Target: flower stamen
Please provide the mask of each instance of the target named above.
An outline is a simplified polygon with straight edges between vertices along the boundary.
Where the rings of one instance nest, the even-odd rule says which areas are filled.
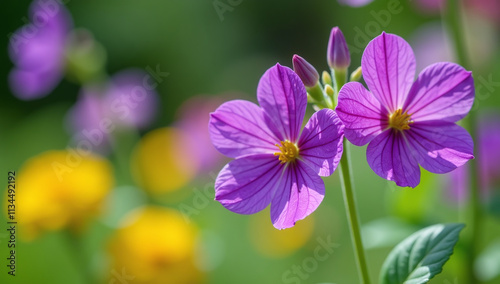
[[[299,154],[299,150],[296,144],[293,143],[287,140],[285,141],[281,141],[281,143],[279,144],[274,144],[279,148],[280,152],[278,152],[274,153],[275,156],[279,156],[279,160],[280,160],[282,164],[295,161]]]
[[[394,128],[392,129],[403,131],[401,130],[406,130],[410,129],[409,123],[410,124],[414,123],[411,120],[411,114],[408,114],[407,111],[403,112],[402,109],[397,109],[396,111],[389,116],[389,127]]]

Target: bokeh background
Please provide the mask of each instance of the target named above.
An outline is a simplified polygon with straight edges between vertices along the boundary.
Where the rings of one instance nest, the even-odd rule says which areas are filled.
[[[207,137],[208,114],[224,101],[235,98],[256,101],[255,92],[260,75],[277,62],[290,67],[293,54],[302,55],[320,71],[327,69],[326,50],[330,29],[336,25],[342,29],[351,50],[351,71],[358,67],[364,46],[382,31],[398,34],[410,42],[416,54],[418,71],[433,62],[456,59],[439,10],[423,1],[375,1],[363,7],[352,7],[333,1],[237,1],[221,0],[185,1],[79,0],[65,1],[77,32],[64,52],[65,77],[46,96],[28,100],[19,98],[8,83],[9,73],[14,67],[8,51],[9,39],[17,29],[29,22],[28,9],[31,1],[3,1],[0,97],[0,171],[6,179],[0,189],[3,207],[0,222],[0,283],[359,283],[337,172],[325,179],[326,195],[319,209],[292,229],[277,231],[271,224],[268,209],[251,216],[233,214],[212,199],[214,178],[227,160],[215,152]],[[384,258],[397,243],[420,228],[440,222],[469,222],[468,195],[450,177],[423,173],[421,183],[416,189],[399,188],[373,174],[365,160],[365,147],[351,147],[356,191],[371,277],[375,280]],[[468,1],[464,3],[463,31],[476,84],[476,112],[492,125],[488,133],[498,131],[500,99],[499,7],[496,1]],[[500,279],[500,228],[498,171],[492,168],[487,190],[482,191],[482,221],[475,272],[484,283],[498,283]],[[158,85],[131,111],[132,121],[111,116],[108,108],[112,103],[113,90],[140,83],[146,74]],[[16,171],[17,188],[16,277],[8,276],[7,175],[7,171]],[[465,241],[461,239],[443,271],[431,283],[464,283],[468,264]],[[109,118],[116,128],[87,150],[77,149],[84,129],[91,129],[104,118]],[[65,177],[63,183],[54,178],[54,162]],[[485,154],[498,150],[499,144],[485,143]],[[328,257],[318,259],[313,252],[320,246]],[[150,74],[151,70],[161,70],[160,78]]]

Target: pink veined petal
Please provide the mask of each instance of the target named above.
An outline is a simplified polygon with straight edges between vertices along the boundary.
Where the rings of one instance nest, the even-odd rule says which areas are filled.
[[[419,184],[420,178],[420,171],[418,163],[404,139],[403,134],[390,129],[383,132],[371,141],[367,148],[367,157],[368,163],[373,171],[378,175],[383,178],[394,181],[399,186],[404,187],[408,186],[415,187]]]
[[[406,102],[404,108],[411,116],[413,121],[441,120],[455,122],[465,117],[471,108],[474,100],[474,82],[471,72],[467,71],[462,67],[453,63],[441,62],[429,66],[421,72],[417,80],[413,85],[410,91]]]
[[[289,68],[277,64],[267,70],[261,78],[258,85],[257,94],[257,98],[260,105],[264,111],[268,116],[270,121],[275,125],[279,132],[278,138],[282,141],[287,139],[293,142],[297,142],[305,113],[307,102],[307,95],[306,90],[301,80],[295,72]]]
[[[278,159],[271,154],[262,154],[260,155],[252,155],[239,158],[230,162],[222,169],[217,178],[215,184],[215,200],[219,201],[224,207],[233,212],[241,214],[253,214],[262,210],[269,205],[276,190],[279,185],[282,178],[283,168]]]
[[[415,122],[410,129],[405,132],[408,142],[412,149],[420,165],[425,169],[434,173],[447,173],[463,165],[469,160],[473,158],[473,140],[467,131],[454,123],[440,122],[441,123],[433,122]]]
[[[266,116],[261,108],[250,102],[242,100],[235,100],[224,103],[216,111],[211,114],[209,125],[209,131],[213,145],[218,150],[224,155],[235,158],[243,155],[263,153],[273,153],[279,150],[275,145],[280,142],[268,125],[265,121]]]
[[[362,69],[363,77],[369,89],[385,108],[391,113],[402,106],[414,80],[416,64],[414,54],[409,44],[402,38],[396,35],[383,33],[372,40],[367,46],[362,57]]]
[[[274,226],[278,229],[283,229],[293,227],[297,221],[303,219],[313,212],[317,208],[324,198],[325,190],[324,184],[322,180],[315,171],[298,160],[296,164],[292,163],[285,169],[282,182],[278,188],[271,202],[271,219]]]
[[[388,115],[387,111],[381,104],[361,83],[355,82],[350,82],[343,86],[339,92],[338,103],[336,110],[339,117],[345,125],[345,135],[348,140],[355,145],[360,146],[364,145],[369,142],[387,128],[387,123]]]
[[[343,140],[344,126],[333,110],[329,109],[323,109],[313,114],[306,125],[299,140],[298,144],[300,159],[317,173],[321,176],[329,176],[334,172],[337,167],[343,152]]]

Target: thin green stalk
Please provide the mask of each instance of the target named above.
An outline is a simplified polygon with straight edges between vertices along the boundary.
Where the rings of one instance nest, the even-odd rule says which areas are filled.
[[[353,179],[351,173],[352,170],[350,164],[350,145],[344,137],[343,143],[344,147],[343,154],[339,165],[341,186],[343,192],[345,208],[350,230],[350,233],[353,244],[357,266],[360,274],[361,283],[370,284],[369,273],[362,240],[361,233],[360,224],[354,193]],[[346,83],[347,77],[347,70],[332,70],[335,83],[334,105],[338,105],[338,94],[343,85]]]
[[[469,185],[470,191],[470,198],[469,202],[470,210],[470,222],[467,224],[469,232],[467,259],[467,266],[466,264],[468,283],[480,283],[474,272],[474,263],[477,256],[477,249],[476,245],[480,239],[480,234],[482,215],[480,204],[479,188],[480,188],[477,168],[477,161],[474,159],[468,162],[471,180]],[[469,66],[467,55],[461,18],[461,0],[448,0],[445,17],[454,45],[456,56],[459,64],[468,70]],[[468,128],[475,141],[476,112],[472,110],[464,121],[465,127]]]
[[[352,179],[350,163],[350,147],[346,140],[344,140],[344,151],[339,165],[341,186],[342,187],[347,216],[350,227],[350,232],[353,243],[358,269],[362,283],[369,284],[370,282],[369,274],[361,235],[360,225],[354,194],[353,179]]]
[[[92,271],[90,264],[86,257],[82,242],[80,237],[70,230],[66,230],[62,232],[67,243],[69,252],[71,253],[76,265],[81,272],[82,276],[86,283],[96,283]]]
[[[346,82],[347,78],[347,70],[332,70],[332,77],[334,78],[335,82],[335,91],[333,100],[335,107],[338,103],[338,95],[341,88]]]

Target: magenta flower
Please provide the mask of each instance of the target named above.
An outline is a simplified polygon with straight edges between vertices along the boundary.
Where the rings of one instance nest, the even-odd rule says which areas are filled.
[[[337,113],[345,125],[345,136],[352,143],[359,146],[369,143],[367,150],[367,161],[374,172],[385,179],[395,181],[397,185],[414,187],[419,184],[420,176],[419,164],[425,169],[434,173],[443,173],[450,172],[473,158],[473,141],[468,132],[454,123],[466,116],[472,106],[474,98],[474,88],[472,74],[459,65],[451,63],[436,63],[424,69],[415,82],[415,59],[412,49],[405,40],[395,35],[383,33],[368,44],[362,56],[362,67],[363,77],[370,91],[366,90],[362,84],[356,82],[346,83],[339,93]]]
[[[224,103],[210,117],[209,130],[213,144],[223,154],[236,159],[227,164],[218,175],[215,185],[215,199],[231,211],[241,214],[252,214],[262,210],[271,204],[271,220],[276,228],[282,229],[294,226],[295,222],[304,218],[313,212],[319,205],[323,199],[325,191],[324,184],[320,176],[330,176],[336,168],[342,155],[343,125],[333,110],[324,109],[312,115],[301,134],[300,131],[306,109],[307,99],[305,87],[298,76],[291,69],[278,64],[266,71],[260,80],[257,91],[257,97],[260,107],[248,101],[235,100]]]
[[[55,88],[62,78],[65,64],[65,45],[68,34],[72,27],[72,20],[70,14],[63,5],[56,1],[42,1],[34,0],[30,7],[30,15],[31,23],[20,28],[10,37],[9,54],[11,59],[15,66],[9,76],[9,81],[12,93],[21,99],[28,100],[42,97],[48,94]]]

